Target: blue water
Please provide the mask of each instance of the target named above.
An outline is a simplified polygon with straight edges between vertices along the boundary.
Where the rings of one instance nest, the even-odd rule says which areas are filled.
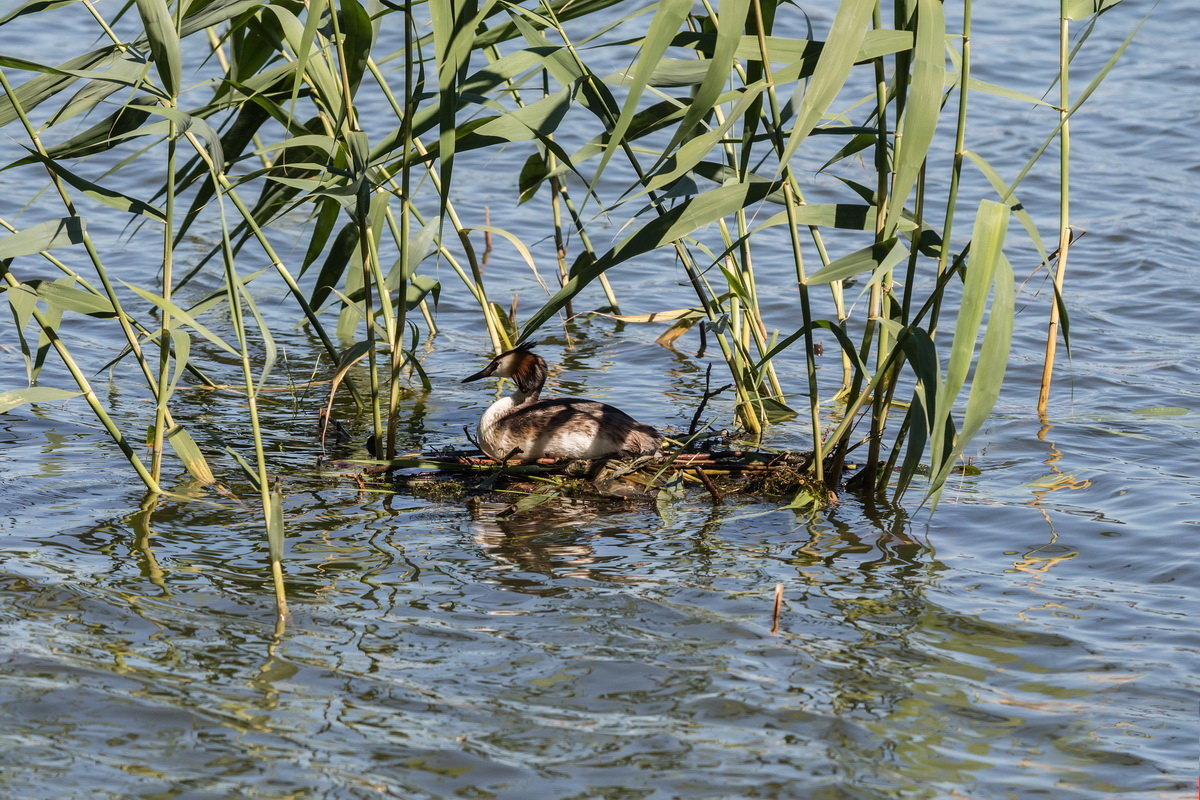
[[[904,509],[870,509],[849,497],[813,518],[749,500],[712,508],[703,494],[660,509],[572,503],[505,518],[487,503],[364,491],[317,462],[314,428],[324,389],[300,385],[332,371],[307,333],[287,331],[272,387],[298,386],[264,399],[273,467],[285,480],[290,623],[278,629],[255,508],[179,480],[171,489],[196,496],[144,508],[135,480],[81,402],[18,408],[0,418],[0,797],[24,798],[954,798],[1183,798],[1195,790],[1197,743],[1197,501],[1200,479],[1195,243],[1200,204],[1200,147],[1194,135],[1200,18],[1186,6],[1128,1],[1104,16],[1075,67],[1079,89],[1145,15],[1145,27],[1073,123],[1072,224],[1088,231],[1069,255],[1070,354],[1061,353],[1049,417],[1034,413],[1049,290],[1040,272],[1022,289],[1009,382],[993,418],[968,450],[981,475],[954,478],[934,515],[913,495]],[[694,333],[671,351],[652,343],[662,328],[579,317],[569,346],[551,329],[542,352],[568,368],[553,377],[559,390],[606,399],[655,424],[686,428],[705,379]],[[424,354],[435,391],[406,402],[405,448],[460,446],[490,394],[458,380],[483,365],[489,343],[448,266],[424,267],[444,283],[437,336]],[[1040,2],[977,2],[973,41],[977,77],[1041,96],[1054,73],[1057,25]],[[526,157],[515,148],[460,163],[455,203],[470,225],[490,220],[536,240],[545,205],[514,208],[508,176]],[[1015,175],[1053,122],[1053,112],[976,94],[970,140],[1005,177]],[[682,276],[664,252],[611,275],[626,314],[689,306]],[[73,6],[53,13],[63,26],[0,26],[0,53],[55,62],[95,35],[94,22]],[[244,411],[235,395],[186,390],[174,410],[191,428],[245,447]],[[124,218],[88,205],[90,228],[132,282],[151,280],[156,249],[122,245]],[[26,168],[0,173],[0,217],[20,225],[57,213],[48,195],[22,211],[45,177]],[[541,289],[517,256],[499,243],[487,275],[498,295],[519,291],[522,315],[538,305]],[[1058,204],[1052,151],[1019,193],[1050,239]],[[69,332],[94,370],[116,353],[106,322],[72,318]],[[153,413],[118,377],[99,374],[96,389],[130,421]],[[19,350],[0,347],[0,391],[24,385]],[[1014,226],[1010,253],[1020,282],[1038,262]],[[792,297],[771,290],[767,323],[789,331]],[[264,283],[258,298],[272,321],[292,320],[292,307]],[[803,448],[803,424],[778,425],[772,444]],[[769,631],[775,584],[785,586],[780,633]],[[597,220],[590,232],[599,243],[618,235],[620,220]],[[0,142],[4,163],[20,156],[18,130]],[[51,357],[42,382],[62,387],[69,380]],[[285,259],[302,256],[283,225],[277,238]],[[788,287],[788,273],[760,264],[764,276]],[[813,193],[832,192],[830,178],[811,176]],[[180,260],[204,253],[204,229]],[[801,365],[783,364],[784,379],[798,385]],[[828,9],[811,8],[814,26],[828,25]],[[186,290],[196,300],[217,284],[209,282]],[[710,406],[719,426],[730,409]],[[549,281],[554,260],[538,257]]]

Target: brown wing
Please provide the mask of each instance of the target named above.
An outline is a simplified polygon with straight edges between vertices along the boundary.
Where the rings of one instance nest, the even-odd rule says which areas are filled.
[[[660,436],[653,427],[638,422],[621,410],[606,404],[578,398],[557,398],[533,403],[518,410],[505,419],[505,426],[519,438],[548,439],[558,433],[578,433],[602,437],[613,442],[614,455],[641,455],[657,452]]]

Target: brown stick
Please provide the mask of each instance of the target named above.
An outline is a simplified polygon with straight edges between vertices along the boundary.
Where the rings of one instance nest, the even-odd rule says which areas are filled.
[[[714,391],[710,391],[710,384],[712,365],[708,364],[706,371],[706,376],[705,391],[689,425],[688,437],[695,435],[699,422],[701,416],[707,404],[710,399],[731,388],[733,384],[728,384]]]
[[[710,476],[702,469],[696,469],[695,473],[712,497],[715,505],[723,505],[723,499],[717,487]]]
[[[775,587],[773,612],[772,617],[771,634],[774,635],[778,634],[783,598],[783,594],[784,588],[782,583],[777,583]]]

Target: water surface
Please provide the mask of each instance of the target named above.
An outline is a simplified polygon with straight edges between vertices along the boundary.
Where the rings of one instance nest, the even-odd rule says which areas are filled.
[[[1023,291],[1008,390],[971,451],[982,475],[955,479],[938,509],[870,509],[850,498],[813,518],[748,500],[713,509],[702,495],[661,509],[577,503],[501,519],[491,505],[361,491],[318,463],[313,437],[320,389],[279,393],[266,403],[275,469],[287,480],[289,625],[277,630],[261,532],[252,507],[196,489],[197,501],[162,501],[151,511],[82,404],[17,409],[0,420],[0,794],[12,798],[951,798],[1184,798],[1195,788],[1199,493],[1195,240],[1200,204],[1200,146],[1190,134],[1200,103],[1195,86],[1200,17],[1186,7],[1161,4],[1074,126],[1073,223],[1089,231],[1070,257],[1071,355],[1061,363],[1049,419],[1034,414],[1047,288],[1038,276]],[[694,339],[672,352],[652,344],[659,330],[580,319],[571,346],[552,333],[543,352],[567,368],[553,377],[560,390],[607,399],[654,423],[686,428],[711,358],[696,358]],[[457,381],[484,362],[487,344],[460,292],[447,289],[427,365],[436,390],[407,404],[405,447],[458,446],[489,396]],[[975,49],[979,77],[1040,95],[1053,69],[1056,29],[1038,2],[976,2]],[[971,132],[1005,175],[1014,175],[1049,125],[1044,112],[981,98]],[[465,214],[519,230],[542,212],[511,206],[509,187],[490,184],[525,155],[509,151],[462,164],[461,188],[475,169],[481,191],[455,199]],[[632,313],[689,303],[666,255],[661,268],[613,275]],[[198,429],[243,447],[236,396],[186,391],[175,413]],[[1131,0],[1105,17],[1079,70],[1089,76],[1151,6]],[[300,330],[285,337],[276,386],[309,380],[320,348]],[[498,252],[488,277],[536,304],[538,287],[517,259]],[[1052,227],[1058,200],[1050,171],[1029,179],[1021,200]],[[2,217],[43,179],[33,171],[0,172]],[[97,367],[115,350],[102,324],[74,321],[71,335],[94,346]],[[124,415],[153,413],[120,384],[96,380]],[[0,390],[23,385],[20,353],[0,350]],[[128,251],[129,280],[150,280],[155,253]],[[93,209],[92,231],[115,242],[124,224]],[[781,632],[769,632],[774,584],[786,587]],[[773,431],[776,446],[804,447],[800,424]],[[792,302],[780,291],[771,323],[786,329]],[[262,288],[263,308],[280,321],[292,311]],[[64,373],[50,364],[44,383],[65,386]],[[41,30],[39,47],[52,52],[59,34]],[[11,33],[0,29],[0,50],[17,53]],[[1032,271],[1016,247],[1018,276]]]

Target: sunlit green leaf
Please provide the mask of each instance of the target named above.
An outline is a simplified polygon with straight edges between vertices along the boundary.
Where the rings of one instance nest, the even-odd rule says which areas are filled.
[[[1069,19],[1082,19],[1106,10],[1122,2],[1122,0],[1065,0],[1064,7],[1064,16]]]
[[[190,327],[206,339],[227,352],[237,355],[238,351],[194,318],[190,313],[174,303],[158,295],[141,288],[122,281],[130,289],[151,303],[170,314],[178,323]]]
[[[215,478],[208,463],[199,447],[189,433],[182,426],[176,426],[165,433],[166,439],[189,473],[196,479],[206,484],[215,482]]]
[[[655,15],[642,42],[638,60],[630,78],[629,90],[619,116],[612,125],[610,141],[618,144],[623,140],[636,114],[638,102],[644,92],[655,69],[691,7],[691,0],[661,0],[655,7]],[[604,152],[591,183],[595,186],[616,149],[610,146]]]
[[[115,317],[117,312],[106,297],[69,286],[73,279],[65,278],[58,281],[38,283],[36,290],[38,297],[52,307],[100,318]]]
[[[35,403],[48,402],[67,399],[81,395],[83,392],[38,386],[0,392],[0,413],[5,413],[21,405]]]
[[[787,161],[820,120],[825,111],[842,88],[865,37],[868,23],[875,6],[874,0],[842,0],[835,16],[827,42],[802,98],[791,133],[781,160]]]
[[[834,261],[807,277],[806,284],[816,285],[844,279],[869,271],[880,272],[890,269],[901,262],[907,254],[907,249],[901,241],[894,237],[882,242],[878,242]]]
[[[0,26],[22,15],[41,12],[76,3],[78,0],[29,0],[15,9],[0,17]]]
[[[924,162],[935,133],[940,112],[945,70],[944,66],[945,24],[940,0],[918,0],[912,73],[908,82],[907,98],[896,139],[891,194],[888,201],[884,227],[885,235],[895,231],[903,209]]]

